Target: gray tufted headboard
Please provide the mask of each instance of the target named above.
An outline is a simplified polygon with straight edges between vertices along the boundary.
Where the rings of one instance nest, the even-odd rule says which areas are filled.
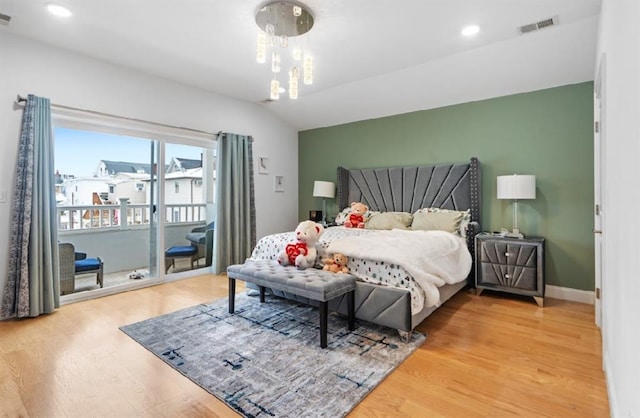
[[[365,203],[371,210],[386,211],[398,211],[412,213],[421,208],[434,207],[458,210],[470,210],[472,222],[480,222],[480,163],[474,156],[469,162],[438,165],[349,170],[338,166],[337,179],[338,203],[340,211],[355,201]]]
[[[475,236],[480,230],[480,163],[476,157],[472,157],[468,163],[455,163],[438,165],[349,170],[338,166],[337,180],[338,202],[340,211],[353,202],[362,202],[372,210],[383,211],[398,211],[412,213],[421,208],[432,207],[457,210],[470,210],[471,220],[467,234],[467,246],[471,255],[475,257]],[[473,267],[468,278],[469,284],[473,285],[474,272]]]

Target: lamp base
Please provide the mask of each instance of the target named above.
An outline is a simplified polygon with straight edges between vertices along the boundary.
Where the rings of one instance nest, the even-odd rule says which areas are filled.
[[[513,232],[507,232],[504,236],[506,237],[522,239],[524,238],[524,234],[520,233],[519,229],[515,228],[511,231]]]
[[[326,216],[326,200],[327,199],[323,198],[322,203],[323,204],[322,219],[320,223],[325,229],[327,227]]]

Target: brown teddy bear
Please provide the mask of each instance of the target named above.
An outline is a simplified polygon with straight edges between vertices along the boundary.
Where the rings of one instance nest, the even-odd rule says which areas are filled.
[[[368,206],[360,202],[351,202],[351,212],[347,220],[345,221],[344,226],[347,228],[365,228],[364,215],[369,209]]]
[[[331,258],[327,258],[323,259],[324,264],[323,270],[328,271],[335,273],[349,273],[349,269],[346,265],[348,262],[348,257],[340,253],[335,253]]]

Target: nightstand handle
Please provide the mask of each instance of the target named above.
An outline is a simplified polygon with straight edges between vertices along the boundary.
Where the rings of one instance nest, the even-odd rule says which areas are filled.
[[[510,255],[510,253],[509,252],[505,252],[505,257],[509,257]]]
[[[510,275],[509,274],[505,274],[505,278],[508,279],[510,278]]]

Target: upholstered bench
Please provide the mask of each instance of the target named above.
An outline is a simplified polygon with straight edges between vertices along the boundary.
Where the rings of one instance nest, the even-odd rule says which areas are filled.
[[[327,342],[328,300],[347,294],[348,324],[350,330],[355,330],[355,319],[354,302],[356,282],[354,276],[347,274],[338,274],[316,269],[308,269],[300,270],[293,266],[281,266],[276,261],[266,260],[248,260],[243,264],[230,265],[227,269],[227,275],[229,279],[229,313],[234,313],[235,307],[235,280],[237,279],[258,285],[260,293],[260,302],[265,302],[265,288],[271,288],[320,302],[320,347],[326,348]]]
[[[165,251],[165,273],[167,273],[170,267],[173,266],[175,270],[175,259],[180,258],[190,258],[191,262],[191,269],[195,268],[194,267],[194,261],[197,261],[198,248],[194,246],[173,246]]]

